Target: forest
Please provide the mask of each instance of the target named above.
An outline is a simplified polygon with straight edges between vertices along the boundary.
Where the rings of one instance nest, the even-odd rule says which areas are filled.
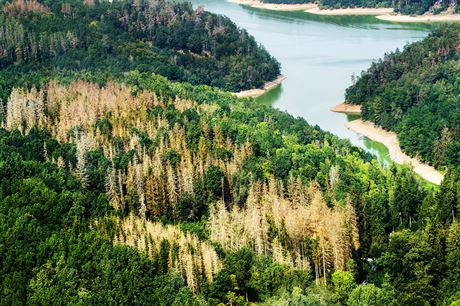
[[[1,131],[0,238],[2,304],[23,303],[125,303],[171,305],[187,305],[260,302],[276,305],[285,303],[331,305],[402,305],[427,302],[448,305],[460,298],[459,268],[460,252],[458,213],[460,197],[460,171],[452,167],[438,191],[433,190],[406,168],[394,167],[385,170],[370,156],[349,143],[287,114],[247,99],[240,100],[204,86],[175,83],[149,73],[131,72],[123,84],[109,83],[102,87],[81,80],[64,86],[52,81],[41,89],[14,89],[8,100],[7,118]]]
[[[193,9],[191,4],[186,2],[142,1],[86,1],[76,0],[42,1],[16,0],[11,3],[4,4],[0,12],[0,97],[5,101],[9,92],[14,86],[31,84],[38,86],[49,80],[56,78],[70,80],[76,76],[98,83],[108,78],[120,80],[126,71],[135,70],[162,75],[173,81],[182,81],[194,84],[204,84],[230,91],[238,91],[262,86],[265,82],[274,80],[280,73],[279,63],[243,29],[237,28],[235,24],[226,17],[209,13],[201,7]]]
[[[115,67],[112,73],[102,74],[99,70],[70,68],[63,74],[53,72],[40,79],[43,67],[53,70],[52,61],[31,63],[23,60],[11,65],[19,75],[5,94],[0,143],[0,305],[33,304],[247,305],[254,303],[265,305],[458,305],[460,298],[460,226],[458,218],[460,206],[460,167],[451,165],[441,186],[436,187],[423,182],[409,167],[395,166],[383,169],[372,156],[349,142],[293,116],[252,99],[240,99],[204,82],[200,85],[175,81],[149,70]],[[54,1],[17,1],[3,7],[4,14],[48,14],[60,25]],[[148,2],[100,3],[108,12],[122,4],[128,7]],[[89,13],[100,4],[85,0],[79,9]],[[35,65],[43,65],[35,76],[29,72]],[[141,57],[143,65],[150,66],[151,62]],[[109,53],[105,60],[117,62]],[[28,19],[40,21],[42,16]]]
[[[389,8],[393,8],[395,13],[400,13],[406,15],[421,15],[426,13],[437,14],[444,12],[454,13],[458,13],[459,9],[458,4],[456,0],[449,1],[437,0],[410,0],[408,1],[396,0],[322,0],[316,1],[312,0],[261,0],[266,3],[291,4],[313,3],[317,2],[321,8],[326,9],[357,8],[361,7],[372,8],[381,8],[385,7]]]
[[[348,88],[346,94],[346,102],[362,105],[364,119],[372,121],[382,127],[396,132],[402,148],[407,154],[418,157],[430,164],[439,168],[458,165],[460,161],[460,110],[459,65],[460,25],[448,25],[437,29],[424,40],[407,45],[402,51],[398,50],[388,54],[382,59],[372,64],[370,68],[355,79],[355,84]]]

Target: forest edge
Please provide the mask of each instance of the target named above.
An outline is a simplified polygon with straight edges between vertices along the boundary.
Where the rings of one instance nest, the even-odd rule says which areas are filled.
[[[434,184],[439,185],[444,178],[444,174],[436,170],[435,168],[424,163],[417,158],[413,158],[407,155],[401,150],[398,138],[396,133],[385,130],[371,122],[360,119],[356,119],[347,123],[345,126],[350,130],[356,133],[364,136],[374,141],[381,143],[387,147],[389,152],[390,158],[395,162],[399,164],[409,164],[414,167],[414,171],[424,179]],[[361,105],[354,105],[343,103],[341,103],[330,109],[334,112],[355,115],[361,114]]]
[[[235,93],[231,93],[235,96],[239,98],[246,98],[250,97],[255,98],[260,96],[273,89],[282,83],[286,78],[285,76],[281,74],[275,80],[267,82],[261,87],[263,88],[256,88],[242,91]]]
[[[264,3],[258,0],[227,0],[230,2],[250,6],[255,8],[279,11],[304,11],[311,14],[333,16],[371,15],[375,15],[376,18],[380,20],[392,22],[408,23],[415,22],[449,22],[460,21],[460,14],[455,14],[447,12],[435,15],[431,13],[425,13],[427,14],[413,16],[411,15],[395,14],[392,8],[370,8],[364,7],[332,9],[325,9],[314,3],[296,4],[286,4]]]

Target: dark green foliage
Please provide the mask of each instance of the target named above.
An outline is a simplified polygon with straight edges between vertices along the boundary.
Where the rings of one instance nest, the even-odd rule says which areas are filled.
[[[320,0],[318,2],[321,7],[325,9],[335,9],[353,7],[390,7],[393,3],[387,0]],[[313,3],[316,1],[310,0],[263,0],[264,3],[290,4],[296,4]]]
[[[349,7],[353,8],[354,7],[372,7],[370,8],[379,7],[391,7],[394,1],[393,2],[388,0],[320,0],[320,6],[327,9],[333,8],[332,9],[348,8]]]
[[[204,201],[200,201],[200,198],[196,199],[191,195],[187,193],[181,195],[176,205],[177,213],[179,221],[199,221],[203,216],[207,216],[208,208],[208,204]]]
[[[234,253],[228,253],[224,261],[224,266],[217,275],[215,280],[208,290],[207,294],[210,298],[209,300],[212,304],[220,300],[230,303],[244,304],[244,301],[255,301],[264,300],[272,296],[276,293],[286,290],[292,290],[296,287],[300,287],[304,288],[311,283],[311,277],[309,273],[301,271],[295,271],[286,266],[275,263],[268,257],[255,257],[253,253],[247,249],[243,249]]]
[[[228,19],[203,12],[192,12],[190,4],[153,2],[158,12],[158,20],[149,20],[151,7],[141,0],[137,7],[126,1],[104,2],[88,7],[76,0],[70,2],[71,12],[64,12],[61,1],[42,1],[50,7],[51,13],[2,17],[8,26],[26,27],[31,34],[21,41],[21,51],[1,57],[2,76],[0,84],[5,99],[11,86],[39,85],[57,75],[61,83],[77,78],[103,84],[111,79],[119,80],[131,87],[134,96],[144,89],[156,94],[162,105],[148,110],[148,118],[161,118],[169,128],[162,127],[152,139],[145,132],[132,128],[129,133],[136,136],[143,150],[153,150],[175,125],[185,128],[185,145],[194,154],[207,149],[213,158],[224,164],[237,154],[209,140],[220,135],[236,146],[245,144],[250,151],[232,177],[224,169],[213,164],[190,183],[194,193],[179,193],[174,203],[165,203],[164,193],[157,217],[205,240],[210,239],[207,224],[208,210],[221,199],[230,210],[232,203],[243,206],[254,183],[274,178],[284,182],[287,198],[294,179],[300,184],[317,184],[330,207],[351,203],[356,215],[360,246],[346,267],[354,273],[340,271],[327,278],[328,286],[315,286],[314,271],[300,271],[275,262],[270,256],[259,258],[246,248],[232,253],[213,243],[224,264],[211,283],[202,284],[202,291],[192,294],[181,277],[170,271],[169,256],[177,250],[177,245],[164,239],[152,259],[126,246],[111,244],[117,228],[109,218],[115,214],[105,195],[107,170],[125,171],[132,161],[139,158],[122,137],[112,137],[111,113],[94,123],[104,139],[113,144],[116,155],[109,161],[100,149],[89,150],[85,156],[87,181],[84,188],[72,172],[77,163],[75,145],[59,143],[46,132],[33,127],[27,134],[0,129],[0,304],[151,304],[155,305],[242,304],[267,301],[275,304],[311,305],[334,304],[364,305],[449,304],[460,299],[459,265],[460,251],[458,216],[460,200],[458,157],[456,75],[456,48],[460,40],[456,26],[443,28],[422,43],[414,44],[376,64],[346,93],[352,103],[364,102],[364,115],[399,131],[424,133],[429,124],[437,133],[411,143],[410,137],[400,137],[404,148],[417,147],[422,157],[437,156],[436,163],[450,165],[448,174],[439,189],[430,190],[405,167],[382,169],[370,155],[318,127],[250,99],[238,99],[205,85],[194,86],[190,83],[210,84],[234,90],[259,84],[275,74],[277,65],[244,31],[238,30]],[[51,43],[41,52],[33,53],[31,36],[41,33],[44,40],[68,39],[67,30],[79,37],[78,46],[64,49]],[[174,172],[181,164],[182,152],[171,149],[160,157],[163,167],[171,166]],[[314,256],[318,249],[318,237],[305,237],[305,254]],[[197,101],[198,106],[182,111],[175,104],[175,98]],[[272,232],[267,239],[273,239],[276,230],[283,245],[290,242],[282,237],[286,227],[276,227],[268,220]],[[132,192],[126,197],[130,203],[119,214],[135,209],[139,194]],[[191,83],[172,82],[151,72],[163,73],[174,80],[187,80]],[[422,151],[434,143],[437,150]],[[68,133],[75,136],[81,128],[77,127]],[[416,118],[424,123],[416,131]],[[206,24],[216,31],[206,32]],[[150,188],[160,182],[152,180]],[[398,85],[391,90],[386,84]],[[364,281],[373,284],[357,285]]]
[[[372,306],[370,305],[377,306],[384,306],[390,304],[384,293],[382,289],[377,287],[372,284],[368,284],[364,285],[361,285],[352,290],[347,302],[347,305],[352,306],[365,306],[363,305]]]
[[[399,0],[395,2],[393,6],[396,12],[409,15],[416,15],[423,14],[427,12],[431,12],[432,13],[437,14],[446,10],[452,7],[456,9],[457,3],[456,1],[451,2],[447,1],[423,0],[419,0],[403,1]]]
[[[171,150],[167,152],[161,157],[161,159],[164,167],[168,162],[174,169],[179,164],[181,156],[174,150]]]
[[[460,42],[460,27],[456,25],[446,25],[431,33],[426,39],[406,46],[403,51],[398,51],[385,55],[384,59],[374,63],[367,71],[362,73],[354,85],[347,89],[346,100],[351,103],[362,104],[363,108],[363,118],[372,121],[386,129],[395,131],[398,135],[402,149],[410,155],[420,157],[428,163],[438,167],[458,164],[460,143],[460,117],[458,49]]]
[[[404,231],[391,233],[388,249],[379,261],[390,280],[398,290],[398,295],[397,299],[402,305],[411,304],[422,304],[427,302],[434,304],[436,297],[436,289],[442,277],[445,273],[445,261],[444,236],[439,226],[429,224],[427,227],[416,232]]]
[[[52,139],[44,132],[34,129],[25,137],[15,132],[0,131],[0,305],[27,304],[133,304],[184,305],[194,300],[180,276],[169,274],[159,275],[159,264],[125,246],[113,246],[110,237],[89,228],[90,219],[103,217],[112,210],[99,185],[104,181],[96,171],[105,171],[99,164],[105,162],[98,152],[90,152],[90,160],[92,164],[88,189],[83,189],[77,179],[67,171],[44,161],[43,143],[50,144],[46,146],[47,156],[62,156],[67,163],[73,163],[73,147],[61,145]],[[107,223],[106,231],[110,231],[110,227]]]
[[[227,300],[231,301],[234,297],[244,299],[249,295],[250,288],[249,281],[251,276],[250,271],[251,268],[254,263],[254,255],[249,249],[243,249],[235,253],[230,253],[226,256],[222,270],[218,273],[215,280],[210,289],[209,296],[217,298],[219,300]]]
[[[280,72],[279,63],[244,30],[240,29],[226,17],[208,13],[199,8],[194,10],[190,3],[177,3],[124,0],[126,1],[95,1],[95,5],[89,6],[82,5],[82,1],[40,1],[50,8],[50,13],[33,14],[34,19],[2,11],[5,4],[0,5],[1,35],[1,43],[2,53],[0,57],[1,78],[0,87],[2,93],[0,97],[5,101],[9,91],[14,86],[28,87],[41,85],[52,77],[57,77],[64,82],[76,77],[101,84],[109,77],[121,79],[125,72],[136,69],[140,71],[157,73],[173,80],[189,82],[193,84],[205,84],[233,91],[257,87],[277,77]],[[109,127],[105,124],[103,132],[108,132]]]
[[[216,166],[211,165],[205,174],[204,179],[203,177],[204,183],[204,188],[208,199],[210,203],[214,202],[219,199],[221,199],[225,201],[230,202],[230,194],[228,181],[226,177],[220,168]]]
[[[458,166],[457,168],[449,169],[441,186],[439,193],[437,194],[436,201],[435,211],[437,220],[443,223],[449,223],[458,219],[460,210],[460,170]]]
[[[204,176],[193,179],[193,194],[179,194],[175,207],[174,219],[170,210],[162,211],[159,217],[205,240],[210,239],[206,225],[209,208],[219,200],[224,200],[226,205],[244,205],[248,192],[255,180],[267,181],[272,175],[288,184],[295,177],[305,184],[316,181],[330,206],[349,203],[354,207],[359,229],[360,248],[353,256],[355,265],[348,268],[356,274],[341,274],[328,280],[334,285],[327,289],[320,289],[313,284],[314,272],[298,271],[276,263],[269,257],[256,257],[247,248],[235,253],[226,252],[216,244],[219,255],[225,257],[224,266],[211,284],[203,284],[203,291],[198,295],[211,304],[226,303],[243,304],[247,301],[290,301],[294,303],[337,303],[341,304],[373,301],[369,292],[376,294],[375,301],[387,305],[400,300],[406,303],[446,303],[457,299],[460,286],[456,278],[458,260],[458,215],[459,205],[458,168],[451,168],[439,190],[427,190],[408,168],[396,167],[384,170],[367,154],[332,135],[287,114],[250,100],[239,100],[206,87],[194,87],[189,84],[172,83],[159,76],[134,72],[126,76],[129,84],[135,84],[134,91],[149,90],[160,95],[160,91],[179,98],[196,100],[199,104],[212,104],[214,111],[199,113],[192,109],[181,112],[172,105],[153,109],[148,113],[166,120],[170,125],[183,124],[185,131],[198,130],[192,138],[202,142],[214,157],[225,162],[231,153],[207,140],[217,131],[235,143],[246,144],[252,151],[232,178],[231,186],[227,174],[217,166],[209,166]],[[164,240],[153,259],[149,259],[127,247],[111,245],[111,236],[115,234],[114,225],[106,224],[99,228],[88,228],[92,221],[114,213],[105,198],[105,177],[109,168],[124,169],[137,157],[134,151],[125,151],[125,138],[108,139],[121,151],[109,162],[99,149],[86,152],[88,184],[83,189],[79,181],[67,171],[76,166],[75,146],[56,142],[45,132],[34,128],[26,135],[0,130],[0,217],[2,269],[1,287],[5,302],[20,301],[46,304],[53,300],[65,303],[146,303],[152,301],[161,305],[194,303],[196,296],[186,289],[183,280],[168,271],[169,251],[176,247]],[[170,149],[161,158],[163,166],[179,167],[181,155]],[[136,135],[146,150],[159,145],[158,139],[150,139],[139,130],[133,129],[129,133]],[[314,254],[319,244],[314,237],[305,237],[305,254]],[[101,119],[97,124],[99,129],[109,132],[107,120]],[[47,162],[51,159],[62,159],[63,169]],[[364,280],[373,283],[375,287],[353,287]],[[204,133],[199,126],[204,122],[215,128]],[[129,207],[135,207],[136,194],[131,194]],[[189,148],[194,148],[195,141],[186,142]],[[168,129],[158,132],[167,135]]]
[[[332,274],[331,280],[334,294],[334,299],[340,304],[345,304],[347,301],[351,293],[357,285],[354,276],[349,272],[338,271]]]

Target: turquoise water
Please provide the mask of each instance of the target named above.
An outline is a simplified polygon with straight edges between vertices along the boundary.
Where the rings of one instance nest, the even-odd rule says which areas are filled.
[[[246,29],[274,56],[279,60],[282,66],[282,72],[287,78],[281,86],[259,98],[262,102],[270,104],[295,116],[304,117],[310,124],[317,125],[343,138],[348,138],[353,144],[358,145],[377,155],[378,159],[384,164],[390,161],[386,147],[380,144],[359,136],[346,129],[347,116],[331,112],[329,108],[344,101],[345,89],[352,84],[351,75],[358,75],[376,59],[381,58],[385,53],[402,47],[406,44],[424,38],[428,33],[431,25],[398,24],[381,21],[371,16],[321,16],[299,12],[279,12],[248,7],[220,0],[193,0],[194,5],[203,5],[206,10],[228,16],[239,26]]]

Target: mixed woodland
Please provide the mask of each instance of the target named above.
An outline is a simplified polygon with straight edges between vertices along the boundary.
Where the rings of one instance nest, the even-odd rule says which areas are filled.
[[[373,63],[370,68],[359,76],[354,78],[354,85],[347,89],[346,96],[346,102],[362,105],[364,119],[372,121],[386,129],[397,132],[402,149],[409,155],[418,157],[428,163],[439,168],[458,165],[460,161],[460,61],[459,55],[460,47],[460,25],[448,25],[437,29],[424,40],[407,45],[402,51],[398,50],[385,55],[383,59]]]
[[[142,20],[160,20],[162,12],[183,8],[211,20],[222,18],[186,4],[173,4],[156,1],[115,1],[111,3],[92,1],[15,1],[2,5],[3,17],[15,25],[7,29],[14,31],[23,26],[23,37],[50,39],[59,35],[48,31],[80,22],[91,26],[76,33],[79,47],[72,51],[44,54],[31,61],[27,48],[2,48],[2,73],[11,73],[3,79],[0,141],[0,305],[50,304],[246,305],[253,303],[268,305],[458,305],[460,301],[460,163],[450,163],[444,180],[440,186],[429,185],[414,174],[410,168],[397,166],[384,168],[368,153],[305,121],[251,99],[239,99],[204,80],[186,81],[156,70],[155,53],[170,58],[173,54],[190,56],[189,64],[167,61],[174,69],[194,71],[197,52],[189,46],[157,48],[154,41],[157,26],[144,30]],[[261,78],[258,73],[272,67],[278,74],[279,64],[249,37],[233,41],[235,47],[225,56],[202,53],[206,63],[224,63],[232,57],[237,61],[254,60],[254,80]],[[110,52],[100,45],[116,39],[143,45],[139,54]],[[233,78],[229,69],[217,71],[220,78],[229,82],[223,89],[243,88],[244,78]],[[226,19],[222,36],[245,33]],[[134,32],[119,26],[119,22],[136,24]],[[92,40],[94,22],[102,38]],[[241,53],[250,41],[254,47],[246,54]],[[182,19],[177,18],[167,28],[181,25]],[[42,42],[39,50],[56,50]],[[136,12],[133,18],[122,19],[129,11]],[[196,26],[209,34],[204,22]],[[6,47],[10,41],[3,37],[0,41]],[[212,66],[207,66],[208,73],[216,72]]]
[[[160,74],[171,80],[213,86],[229,91],[238,91],[262,86],[265,82],[274,80],[279,74],[280,67],[278,62],[244,30],[239,28],[226,17],[209,13],[201,7],[193,9],[191,4],[186,2],[170,3],[162,1],[87,1],[73,0],[43,1],[20,0],[4,4],[0,14],[0,96],[4,101],[13,86],[32,84],[38,86],[52,79],[70,80],[76,77],[94,82],[102,82],[106,79],[121,80],[126,71],[135,70]]]

